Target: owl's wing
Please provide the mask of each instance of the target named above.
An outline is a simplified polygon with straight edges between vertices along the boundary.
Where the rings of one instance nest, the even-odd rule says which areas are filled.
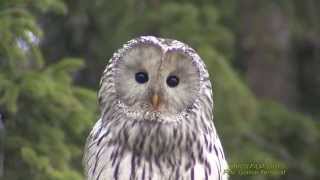
[[[89,135],[87,139],[84,151],[84,155],[83,162],[87,179],[92,179],[94,178],[90,178],[94,175],[95,169],[97,169],[99,165],[98,163],[97,165],[97,157],[98,159],[97,152],[102,149],[101,148],[102,146],[101,147],[102,140],[103,140],[106,133],[105,129],[102,128],[102,121],[103,120],[99,119],[94,126]]]
[[[217,137],[214,144],[213,149],[209,156],[210,160],[213,161],[217,169],[217,171],[215,172],[219,173],[215,176],[219,177],[219,179],[223,180],[227,180],[229,176],[228,173],[228,165],[226,160],[225,157],[222,145],[221,146],[221,142],[218,136]]]
[[[226,160],[225,159],[222,147],[220,141],[218,137],[216,137],[214,141],[216,143],[209,145],[210,148],[205,151],[204,150],[205,158],[204,163],[199,161],[197,161],[192,169],[191,173],[193,177],[193,178],[190,179],[201,180],[205,179],[208,180],[228,180],[228,165]],[[185,179],[189,179],[190,177],[190,173],[188,172],[184,178]]]

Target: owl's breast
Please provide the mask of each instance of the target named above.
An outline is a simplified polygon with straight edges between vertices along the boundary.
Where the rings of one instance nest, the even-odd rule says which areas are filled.
[[[204,136],[197,134],[190,135],[182,133],[181,129],[173,129],[178,127],[152,126],[155,128],[150,128],[151,124],[146,125],[142,123],[138,125],[129,123],[131,131],[120,131],[120,129],[116,129],[116,133],[102,127],[100,120],[92,131],[93,138],[89,139],[88,145],[85,157],[85,161],[88,180],[136,180],[140,179],[161,180],[181,179],[179,180],[211,179],[213,180],[225,177],[223,173],[227,168],[220,141],[211,141],[208,136]],[[123,125],[122,130],[130,128]],[[166,135],[167,137],[158,138]],[[172,134],[168,133],[172,130]]]
[[[225,175],[223,175],[226,167],[221,166],[222,161],[220,162],[217,156],[213,153],[206,154],[206,161],[201,162],[197,160],[191,163],[191,157],[187,158],[183,156],[180,157],[168,158],[161,156],[152,156],[151,158],[147,158],[138,154],[122,149],[118,146],[102,146],[95,150],[95,152],[92,158],[89,162],[88,177],[87,175],[88,180],[139,180],[143,179],[156,180],[204,180],[208,179],[217,180],[221,178],[224,179]]]

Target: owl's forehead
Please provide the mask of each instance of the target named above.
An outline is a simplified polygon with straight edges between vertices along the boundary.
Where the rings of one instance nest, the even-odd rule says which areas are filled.
[[[186,44],[176,40],[170,39],[159,38],[152,36],[143,36],[132,40],[128,42],[128,46],[133,48],[133,47],[141,45],[157,47],[164,53],[169,52],[176,52],[187,55],[193,55],[191,54],[196,52]]]
[[[202,61],[195,51],[186,44],[176,40],[170,39],[157,38],[152,36],[144,36],[131,40],[115,53],[112,59],[115,61],[126,59],[133,59],[142,58],[144,59],[161,58],[161,60],[169,60],[186,59],[196,66],[201,65]],[[142,62],[144,61],[135,61],[138,62]]]

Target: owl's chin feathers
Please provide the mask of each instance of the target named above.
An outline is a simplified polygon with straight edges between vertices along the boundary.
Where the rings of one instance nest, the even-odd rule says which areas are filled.
[[[110,144],[118,145],[126,149],[147,157],[157,156],[161,155],[166,156],[168,155],[173,156],[178,153],[188,150],[192,147],[192,142],[197,143],[197,136],[193,136],[200,133],[196,132],[196,128],[192,127],[187,123],[190,122],[183,114],[174,116],[174,115],[162,113],[158,111],[144,111],[143,113],[121,108],[120,109],[113,111],[116,118],[109,120],[109,118],[103,119],[101,124],[104,129],[108,129],[111,135],[108,136]],[[102,117],[108,117],[107,115]]]
[[[152,106],[145,103],[140,104],[132,105],[129,106],[122,102],[123,101],[118,101],[118,103],[114,106],[118,106],[116,108],[120,109],[120,111],[123,115],[126,120],[129,121],[135,121],[149,123],[156,123],[167,124],[174,123],[172,124],[179,123],[180,123],[181,117],[181,116],[186,113],[182,112],[178,113],[179,112],[171,111],[167,110],[165,107],[153,108]]]
[[[208,128],[212,122],[201,122],[196,112],[197,111],[196,106],[192,108],[176,114],[166,111],[155,111],[149,108],[138,108],[131,106],[130,107],[120,101],[113,101],[114,103],[106,109],[102,116],[102,128],[107,130],[111,134],[108,138],[109,144],[118,145],[130,151],[134,151],[146,156],[161,155],[168,155],[172,156],[186,152],[190,153],[199,143],[203,143],[203,134],[211,136],[215,135],[215,130]],[[208,109],[209,112],[212,109]]]

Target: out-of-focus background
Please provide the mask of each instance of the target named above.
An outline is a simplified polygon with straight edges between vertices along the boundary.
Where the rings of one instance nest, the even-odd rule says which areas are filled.
[[[215,118],[214,122],[219,133],[230,165],[253,163],[261,164],[272,163],[284,169],[285,173],[247,175],[238,173],[231,174],[231,179],[240,180],[256,179],[261,180],[313,180],[320,179],[320,17],[320,0],[243,0],[239,1],[229,0],[91,0],[0,0],[0,112],[0,179],[9,180],[84,180],[81,161],[82,152],[87,134],[98,117],[96,93],[99,87],[99,79],[108,60],[121,45],[132,38],[142,35],[152,35],[176,39],[187,43],[197,50],[206,63],[213,81],[215,106]]]

